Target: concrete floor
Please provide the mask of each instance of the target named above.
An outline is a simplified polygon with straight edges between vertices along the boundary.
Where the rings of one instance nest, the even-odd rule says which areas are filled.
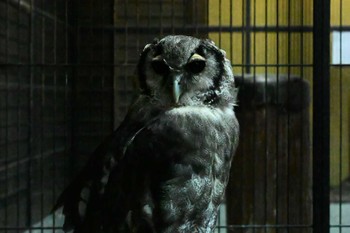
[[[332,203],[330,206],[330,221],[331,225],[350,225],[350,203],[344,203],[340,206],[339,203]],[[58,210],[54,215],[50,215],[46,217],[42,221],[35,224],[34,227],[52,227],[54,222],[56,227],[59,227],[63,225],[64,217],[61,213],[61,210]],[[342,229],[335,227],[331,227],[330,233],[350,233],[350,227],[342,227]],[[65,233],[61,230],[54,230],[56,231],[46,229],[44,230],[39,229],[37,230],[32,230],[31,233]],[[224,213],[226,211],[222,211],[219,219],[221,226],[224,226],[226,222],[226,217]],[[227,229],[216,230],[217,233],[227,233]],[[24,233],[29,233],[29,231],[25,231]],[[226,208],[223,205],[222,208]],[[340,219],[341,216],[341,221]]]

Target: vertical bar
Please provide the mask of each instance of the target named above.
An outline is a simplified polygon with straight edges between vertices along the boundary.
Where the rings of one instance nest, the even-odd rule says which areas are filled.
[[[206,28],[207,32],[206,35],[208,38],[209,34],[209,27],[210,29],[209,21],[210,9],[209,11],[210,5],[210,0],[206,0],[206,7],[207,5],[206,10],[206,16],[207,14],[205,25],[206,23]],[[232,62],[232,59],[231,60]]]
[[[242,42],[242,46],[241,51],[242,55],[241,60],[242,64],[241,68],[242,78],[244,81],[245,68],[246,70],[245,66],[247,65],[245,62],[245,45],[246,47],[245,38],[245,10],[244,12],[245,6],[245,0],[242,0],[242,10],[241,8],[242,14],[242,19],[241,17],[242,23],[241,32]]]
[[[142,3],[139,2],[139,0],[136,0],[135,5],[136,3],[136,26],[137,30],[136,35],[136,51],[139,52],[140,50],[140,34],[139,30],[140,26],[140,21],[141,21],[140,19],[142,10],[141,6],[142,8]],[[104,21],[105,23],[107,22],[105,21]],[[111,23],[110,21],[109,23]],[[142,23],[141,24],[142,26]]]
[[[194,4],[191,5],[192,10],[191,8],[192,14],[191,12],[192,18],[192,24],[194,24],[195,30],[195,34],[197,37],[199,33],[198,30],[198,24],[199,20],[197,7],[198,3],[197,5],[197,0],[194,0]]]
[[[52,200],[52,205],[54,205],[55,201],[56,185],[57,181],[56,180],[56,165],[55,156],[57,152],[56,151],[56,139],[57,141],[56,132],[56,124],[65,124],[60,122],[60,118],[58,121],[57,114],[57,20],[58,16],[57,5],[57,0],[54,0],[54,16],[53,41],[53,57],[54,71],[53,76],[54,80],[53,82],[54,88],[53,86],[54,96],[53,108],[54,113],[53,116],[55,124],[52,126],[53,130],[53,150],[54,156],[52,159],[52,192],[51,196]],[[53,233],[57,232],[56,231],[55,229],[56,221],[56,216],[54,213],[52,219]],[[64,125],[60,126],[64,128]],[[62,54],[61,51],[60,54]],[[61,27],[63,26],[62,24]]]
[[[129,47],[128,34],[128,23],[126,23],[128,22],[124,23],[125,30],[124,41],[125,46],[124,57],[124,63],[127,64],[128,64],[128,54],[129,50],[128,45]],[[128,14],[129,2],[127,1],[125,1],[124,6],[124,15],[127,17],[125,18],[129,18]],[[160,5],[160,9],[161,11],[161,7]],[[124,73],[125,75],[125,70]],[[160,23],[161,25],[161,22]],[[125,85],[125,82],[124,83]]]
[[[231,31],[230,29],[230,48],[229,46],[230,50],[229,50],[230,52],[230,56],[229,58],[232,63],[233,61],[233,34],[232,30],[233,24],[233,5],[232,1],[234,0],[230,0],[230,23],[229,23]],[[209,5],[207,5],[207,8],[209,8]]]
[[[264,223],[267,224],[268,218],[268,197],[267,193],[268,187],[268,162],[267,162],[269,157],[268,154],[269,149],[268,146],[270,143],[270,137],[268,137],[269,128],[268,121],[270,115],[268,111],[266,111],[264,126],[265,129],[264,136],[266,138],[265,142],[264,155],[264,162],[265,160],[264,169],[264,180],[265,198],[264,200],[266,204],[265,206],[264,213],[265,217],[264,219]],[[267,83],[268,65],[267,67],[268,61],[268,33],[266,30],[265,35],[265,51],[264,49],[265,55],[264,59],[265,61],[265,65],[264,70],[265,78],[264,89],[267,90]],[[267,29],[268,23],[268,0],[265,0],[265,26]],[[266,91],[263,98],[267,99],[267,92]],[[267,233],[267,229],[265,226],[264,231],[264,233]]]
[[[9,126],[9,118],[8,114],[9,110],[9,66],[6,70],[5,75],[5,83],[6,87],[5,90],[6,94],[5,101],[5,115],[6,113],[5,120],[5,133],[6,137],[5,142],[5,154],[4,159],[5,167],[4,165],[5,173],[5,189],[4,191],[5,197],[8,197],[10,184],[9,183]],[[5,56],[6,62],[10,62],[9,53],[10,31],[10,26],[9,3],[7,0],[6,8],[5,25],[6,23],[5,29],[6,33],[5,44]],[[9,205],[8,201],[9,197],[5,199],[4,208],[5,215],[4,218],[4,226],[8,226],[9,224],[8,213]],[[4,231],[7,233],[7,229]]]
[[[339,144],[340,142],[339,149],[339,202],[339,232],[342,233],[343,215],[343,184],[342,180],[343,168],[343,158],[342,154],[343,152],[342,148],[343,136],[343,124],[342,126],[343,119],[342,115],[343,111],[343,94],[342,89],[343,85],[343,65],[342,67],[343,62],[342,58],[343,54],[343,33],[342,29],[343,25],[343,1],[341,0],[339,1],[340,7],[339,5],[340,12],[339,17],[340,25],[340,46],[339,50],[340,62],[341,65],[339,69],[339,112],[340,110],[339,119]]]
[[[292,163],[291,152],[291,125],[290,127],[291,121],[291,115],[290,117],[291,112],[287,110],[287,120],[286,118],[287,123],[286,142],[287,146],[286,150],[287,156],[286,175],[287,173],[286,198],[286,221],[287,225],[290,225],[290,218],[291,218],[290,214],[291,210],[290,205],[291,202],[290,189],[292,185],[290,173],[290,168]],[[287,5],[287,27],[288,31],[286,32],[288,33],[287,38],[287,71],[287,100],[286,104],[288,105],[290,100],[290,89],[289,82],[290,84],[291,66],[291,48],[292,44],[291,40],[292,38],[291,33],[292,35],[291,28],[291,0],[288,0]],[[286,228],[286,232],[290,232],[290,228]],[[294,207],[292,207],[292,211]]]
[[[279,146],[280,140],[279,142],[280,123],[279,125],[280,120],[278,112],[274,112],[275,118],[276,120],[275,125],[275,133],[276,131],[275,139],[276,157],[275,162],[275,166],[274,164],[276,170],[275,172],[276,176],[275,180],[276,184],[275,193],[276,191],[275,200],[275,207],[276,211],[275,218],[275,224],[280,225],[282,221],[281,222],[280,214],[281,216],[280,209],[279,195],[281,186],[280,183],[282,179],[281,180],[280,174],[281,170],[279,166],[280,162],[279,154],[280,152]],[[279,5],[280,1],[276,1],[275,12],[276,10],[276,66],[276,100],[275,100],[278,104],[279,100],[279,79],[280,69],[279,44],[280,34],[278,30],[280,22],[279,21],[279,15],[280,17],[279,9],[280,9]],[[276,227],[276,232],[278,233],[283,231],[277,228]]]
[[[34,45],[33,47],[34,39],[34,32],[33,34],[34,26],[34,4],[35,0],[30,0],[29,21],[29,31],[28,29],[29,45],[28,47],[29,51],[29,70],[28,68],[29,74],[29,83],[28,114],[29,118],[28,121],[28,125],[29,129],[27,139],[28,137],[28,144],[27,153],[28,157],[27,178],[27,194],[26,192],[27,197],[26,216],[27,214],[26,222],[26,226],[29,227],[31,226],[32,218],[31,213],[32,215],[32,178],[31,180],[32,174],[32,160],[33,138],[33,112],[32,110],[34,105],[33,100],[34,83],[33,82],[34,77],[32,64],[34,60]]]
[[[175,18],[174,9],[175,9],[174,0],[171,0],[171,30],[172,34],[175,34],[175,29],[174,27],[175,23],[174,23],[175,21],[174,16]]]
[[[78,82],[78,89],[86,93],[90,93],[87,97],[83,96],[78,103],[80,105],[82,100],[90,102],[86,105],[81,108],[88,108],[88,116],[87,118],[88,122],[93,122],[93,125],[86,122],[82,123],[83,126],[87,128],[86,132],[81,131],[79,136],[85,139],[85,143],[79,145],[80,157],[83,153],[85,157],[91,150],[91,146],[87,150],[83,150],[82,147],[87,141],[89,142],[93,139],[97,139],[99,132],[95,131],[94,124],[99,123],[96,117],[96,113],[94,109],[95,106],[98,106],[98,102],[96,100],[101,97],[99,96],[102,92],[98,93],[96,91],[100,87],[93,85],[98,83],[97,80],[101,78],[101,63],[97,65],[94,58],[101,59],[101,53],[96,53],[101,43],[101,35],[97,36],[94,30],[94,25],[96,25],[97,17],[100,10],[99,7],[100,7],[96,1],[90,1],[89,5],[87,10],[83,10],[82,18],[92,23],[85,38],[89,38],[91,41],[78,40],[79,45],[83,51],[89,54],[89,57],[85,58],[86,59],[82,58],[84,64],[93,64],[97,66],[87,68],[89,71],[87,83],[89,84],[85,87],[83,87],[83,76],[85,76],[84,71],[80,72],[79,69]],[[82,119],[82,115],[79,116],[79,122]],[[82,109],[79,109],[80,114],[82,113]],[[82,34],[82,31],[77,32]],[[96,70],[99,70],[98,75]],[[79,167],[82,165],[79,163]]]
[[[330,61],[330,0],[314,0],[314,5],[313,20],[314,24],[313,31],[313,229],[315,233],[329,233],[329,228],[330,224],[329,220],[330,216],[329,211],[329,201],[330,163],[329,159],[330,153],[330,79],[330,71],[329,67]]]
[[[245,35],[246,51],[245,61],[246,65],[246,73],[250,73],[251,72],[250,68],[251,54],[251,18],[250,20],[251,15],[250,10],[251,12],[251,4],[250,0],[246,0],[245,18],[246,32],[245,30],[246,37]]]
[[[79,15],[78,7],[79,7],[79,0],[74,0],[72,1],[68,1],[67,14],[68,18],[68,22],[71,26],[71,30],[69,34],[69,40],[68,44],[69,52],[67,57],[67,61],[72,64],[72,69],[71,86],[70,84],[71,91],[70,112],[71,110],[70,128],[71,140],[70,145],[71,143],[71,154],[69,157],[69,167],[70,175],[71,179],[75,175],[74,172],[77,167],[77,156],[78,152],[77,143],[77,132],[78,128],[76,124],[78,120],[77,119],[77,108],[76,110],[77,102],[77,79],[79,63],[78,55],[79,51],[78,44],[79,35],[78,33],[79,29],[78,25]]]
[[[304,181],[305,174],[304,173],[304,166],[308,166],[303,163],[302,158],[305,156],[309,156],[307,153],[305,154],[303,149],[306,142],[303,136],[305,131],[309,128],[305,129],[305,127],[301,127],[300,134],[301,141],[300,152],[300,177],[302,177],[300,184],[300,187],[305,187]],[[300,49],[301,49],[299,58],[300,62],[300,76],[303,81],[304,79],[304,66],[305,68],[304,61],[304,54],[303,50],[304,46],[304,32],[300,32]],[[304,0],[302,0],[300,4],[301,18],[301,28],[304,28]],[[304,113],[300,114],[300,122],[305,122]],[[299,208],[299,216],[303,216],[303,212],[304,212],[303,208]],[[300,203],[303,203],[303,194],[301,194],[299,198]],[[301,101],[303,101],[305,93],[303,91],[301,94]],[[304,224],[310,224],[310,222],[305,221],[307,220],[302,220],[301,223]],[[306,181],[305,181],[306,184],[308,182]]]
[[[116,52],[114,44],[115,42],[115,31],[111,31],[109,35],[109,39],[111,40],[110,45],[111,49],[112,47],[112,51],[113,52],[109,53],[110,62],[112,65],[110,72],[111,72],[111,87],[107,88],[111,88],[112,96],[111,102],[109,106],[110,106],[111,111],[110,112],[111,116],[109,124],[109,128],[112,133],[115,129],[114,125],[115,121],[115,115],[116,111],[114,102],[116,98],[115,97],[117,94],[114,87],[115,87],[115,70],[116,72],[115,60]],[[115,23],[114,19],[115,15],[116,14],[114,9],[117,5],[117,2],[113,0],[109,2],[111,10],[109,11],[111,15],[110,14],[111,17],[109,22],[114,26],[116,26]],[[146,10],[144,6],[144,2],[141,6],[145,15],[144,11],[146,11]],[[140,42],[138,42],[138,51],[140,51]],[[142,45],[143,41],[142,43],[141,41],[141,47]]]
[[[103,136],[104,133],[105,135],[105,125],[107,120],[105,118],[105,112],[104,108],[105,104],[104,103],[108,101],[106,97],[106,90],[105,86],[106,78],[110,74],[105,74],[107,73],[106,64],[107,63],[111,64],[109,59],[107,59],[107,55],[105,52],[105,46],[108,46],[109,41],[105,38],[108,38],[106,34],[111,33],[109,29],[107,33],[104,29],[101,34],[100,45],[98,46],[101,52],[101,69],[100,85],[101,86],[100,95],[101,100],[100,106],[99,106],[101,110],[99,115],[100,119],[100,122],[98,122],[101,126],[101,132],[99,132],[99,137]],[[113,24],[109,21],[108,22],[107,16],[109,12],[104,12],[105,8],[105,2],[107,1],[100,1],[100,6],[102,10],[100,11],[104,13],[101,17],[102,24],[111,25]],[[135,6],[136,14],[136,22],[138,28],[139,18],[138,19],[139,12],[139,2],[140,1],[136,0]],[[138,46],[138,38],[136,38],[136,42],[135,45]],[[96,18],[100,17],[98,14]]]
[[[45,16],[41,16],[39,27],[41,26],[40,30],[40,34],[41,40],[41,49],[37,51],[42,53],[40,58],[43,65],[39,68],[40,72],[40,82],[38,78],[38,82],[33,85],[38,85],[40,92],[40,103],[39,107],[40,115],[38,116],[41,124],[39,125],[40,129],[39,136],[39,140],[38,138],[40,148],[39,161],[40,179],[39,177],[40,187],[40,219],[44,219],[44,201],[45,196],[44,165],[44,161],[45,145],[48,141],[45,138],[44,133],[46,125],[45,124],[44,113],[46,106],[45,102],[46,96],[45,87],[46,73],[47,69],[45,67],[46,62],[47,58],[45,52],[46,42],[47,38],[45,34],[46,28],[47,20]],[[44,2],[39,2],[40,5],[35,7],[40,7],[44,12],[47,10]],[[40,227],[43,227],[43,221],[40,221]],[[41,233],[43,233],[43,229],[41,229]],[[38,102],[34,104],[39,104]]]
[[[163,23],[163,5],[164,1],[159,1],[159,10],[160,14],[159,19],[160,35],[160,37],[163,37],[164,36]]]
[[[246,65],[247,63],[246,70],[247,73],[252,73],[253,81],[253,99],[255,99],[257,90],[258,88],[256,80],[256,68],[254,65],[251,69],[251,64],[256,65],[256,36],[257,32],[254,32],[252,37],[251,27],[256,25],[256,5],[254,0],[254,7],[253,24],[252,26],[251,13],[251,0],[246,0],[246,28],[247,26],[246,35],[247,33],[246,40]],[[252,218],[253,223],[260,221],[259,211],[256,209],[262,206],[257,200],[257,190],[259,185],[256,178],[259,174],[255,169],[252,169],[252,174],[253,200],[252,207],[253,205]],[[257,118],[258,120],[258,114],[256,110],[252,111],[253,116],[253,120],[252,125],[254,125],[253,138],[254,143],[253,144],[253,166],[254,168],[259,160],[257,150],[259,150],[256,142],[260,139],[258,135],[258,123]],[[258,232],[254,227],[252,230],[253,233]],[[254,46],[253,52],[251,48],[252,42]],[[251,59],[251,51],[253,54],[253,59]]]
[[[16,160],[17,164],[16,175],[16,184],[19,189],[20,189],[21,185],[20,178],[21,180],[20,173],[20,152],[21,134],[21,97],[20,91],[21,85],[21,79],[22,73],[21,68],[18,69],[17,78],[17,87],[16,92],[18,93],[17,97],[17,101],[16,105],[17,109],[17,125],[16,123],[17,129],[17,151]],[[18,64],[21,60],[20,53],[21,49],[20,46],[22,42],[20,40],[21,36],[20,31],[20,26],[21,22],[20,17],[21,12],[20,11],[20,1],[18,0],[16,5],[18,13],[17,20],[17,34],[16,36],[18,53],[17,51],[17,60]],[[21,223],[20,220],[21,211],[20,210],[20,204],[21,200],[20,196],[20,192],[18,192],[16,196],[16,205],[17,203],[16,210],[17,219],[16,223],[19,227]]]
[[[68,9],[69,9],[69,5],[68,0],[65,0],[65,10],[64,8],[65,14],[65,26],[64,24],[65,30],[65,44],[64,51],[65,49],[64,59],[64,63],[67,65],[64,74],[65,81],[64,86],[64,132],[63,134],[65,139],[64,156],[63,169],[65,169],[69,168],[69,165],[67,165],[67,157],[69,154],[69,150],[71,147],[70,139],[72,135],[69,132],[69,128],[70,124],[69,121],[69,117],[72,112],[73,111],[69,109],[70,98],[72,93],[72,91],[70,87],[72,71],[71,62],[69,58],[69,45],[69,34],[70,34],[69,30],[70,26]],[[63,185],[66,185],[66,180],[68,180],[66,175],[64,175],[63,180]]]
[[[218,44],[219,42],[219,47],[221,47],[222,37],[222,16],[221,12],[222,6],[222,0],[219,0],[218,5],[219,3],[218,7],[219,11],[218,17],[219,27],[219,35],[218,40],[219,40]]]

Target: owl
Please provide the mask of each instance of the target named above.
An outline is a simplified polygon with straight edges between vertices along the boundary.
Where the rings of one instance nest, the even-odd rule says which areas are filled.
[[[208,39],[199,39],[188,36],[167,36],[145,46],[140,56],[137,71],[140,90],[139,96],[131,106],[123,122],[94,152],[87,164],[76,178],[60,196],[54,209],[62,206],[65,217],[64,229],[79,233],[118,233],[140,232],[161,233],[189,233],[202,232],[209,233],[214,231],[219,206],[223,199],[230,171],[231,162],[238,142],[239,126],[235,116],[236,90],[230,62],[225,56],[225,52]]]

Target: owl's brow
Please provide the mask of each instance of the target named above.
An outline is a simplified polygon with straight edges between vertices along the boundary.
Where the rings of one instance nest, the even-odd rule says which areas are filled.
[[[204,49],[206,46],[203,44],[199,45],[195,50],[196,51],[191,54],[194,55],[192,54],[197,53],[202,56],[206,55],[205,54]]]
[[[214,54],[215,59],[218,61],[219,67],[219,73],[214,78],[214,88],[216,89],[220,89],[220,85],[224,71],[224,62],[225,58],[223,54],[220,51],[218,47],[217,47],[213,44],[206,41],[205,41],[197,48],[200,49],[203,51],[204,54],[204,49],[206,49],[210,51]]]

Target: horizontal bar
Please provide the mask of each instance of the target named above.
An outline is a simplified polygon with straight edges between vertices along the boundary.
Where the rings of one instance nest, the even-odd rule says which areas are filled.
[[[221,226],[217,226],[217,228],[251,228],[310,228],[312,227],[311,223],[310,225],[280,225],[282,224],[277,225],[273,225],[269,224],[265,225],[257,225],[251,224],[253,225],[233,225]]]
[[[182,27],[174,26],[155,27],[153,26],[126,26],[122,27],[111,25],[79,25],[79,30],[98,31],[112,31],[118,33],[156,33],[161,31],[164,33],[172,33],[175,31],[179,31],[188,33],[199,32],[203,33],[208,32],[214,33],[217,32],[241,32],[243,31],[260,32],[312,32],[313,26],[252,26],[248,27],[244,26],[209,26],[205,25],[193,26],[191,25]]]
[[[225,226],[217,226],[216,228],[224,229],[233,228],[310,228],[313,226],[309,225],[229,225]],[[62,229],[62,227],[58,227],[52,226],[51,227],[47,226],[47,227],[44,226],[42,227],[0,227],[0,230],[26,230],[24,229],[38,230],[42,229],[44,230],[57,229]]]
[[[350,26],[331,26],[330,29],[330,31],[350,31]]]
[[[24,227],[0,227],[0,231],[18,230],[63,230],[63,227],[58,227],[50,226],[52,227],[46,226],[39,227],[41,226],[35,227],[26,227],[22,226]]]
[[[228,225],[226,226],[217,226],[216,228],[224,229],[233,228],[280,228],[310,228],[313,226],[311,225]],[[8,226],[10,227],[0,227],[0,230],[24,230],[28,229],[35,230],[41,230],[39,229],[47,230],[54,229],[59,230],[63,228],[61,227],[57,227],[53,226],[49,227],[50,226],[44,227],[46,226],[40,227],[14,227]],[[336,228],[350,228],[350,225],[332,225],[329,227]]]
[[[226,226],[217,226],[216,228],[224,229],[231,228],[310,228],[313,226],[311,225],[230,225]],[[0,227],[0,229],[1,231],[6,230],[30,230],[28,229],[35,230],[60,230],[64,228],[60,227],[51,226],[53,227],[46,226],[40,227],[14,227],[8,226],[10,227]],[[337,226],[333,225],[330,227],[335,228],[333,227],[340,228],[350,228],[350,225],[341,225]]]
[[[110,25],[79,25],[79,29],[84,30],[94,30],[113,31],[119,33],[152,33],[161,31],[166,33],[170,33],[174,31],[177,31],[193,33],[195,31],[202,32],[209,32],[213,33],[218,32],[243,32],[241,31],[259,32],[313,32],[313,26],[280,26],[282,25],[274,26],[270,26],[266,25],[262,26],[224,26],[220,25],[216,26],[201,25],[197,26],[190,25],[182,27],[174,26],[154,27],[156,26],[123,26],[125,27]],[[331,27],[331,31],[350,31],[350,26],[335,26]]]
[[[67,67],[88,66],[99,66],[103,67],[106,66],[106,67],[110,66],[119,67],[132,66],[136,66],[136,62],[134,63],[125,63],[121,64],[105,63],[101,64],[93,63],[83,63],[73,64],[61,63],[53,64],[37,63],[31,64],[27,63],[14,63],[0,64],[0,67],[16,67],[20,66],[41,67]],[[312,64],[230,64],[234,67],[244,67],[248,66],[257,67],[311,67],[314,65]]]

